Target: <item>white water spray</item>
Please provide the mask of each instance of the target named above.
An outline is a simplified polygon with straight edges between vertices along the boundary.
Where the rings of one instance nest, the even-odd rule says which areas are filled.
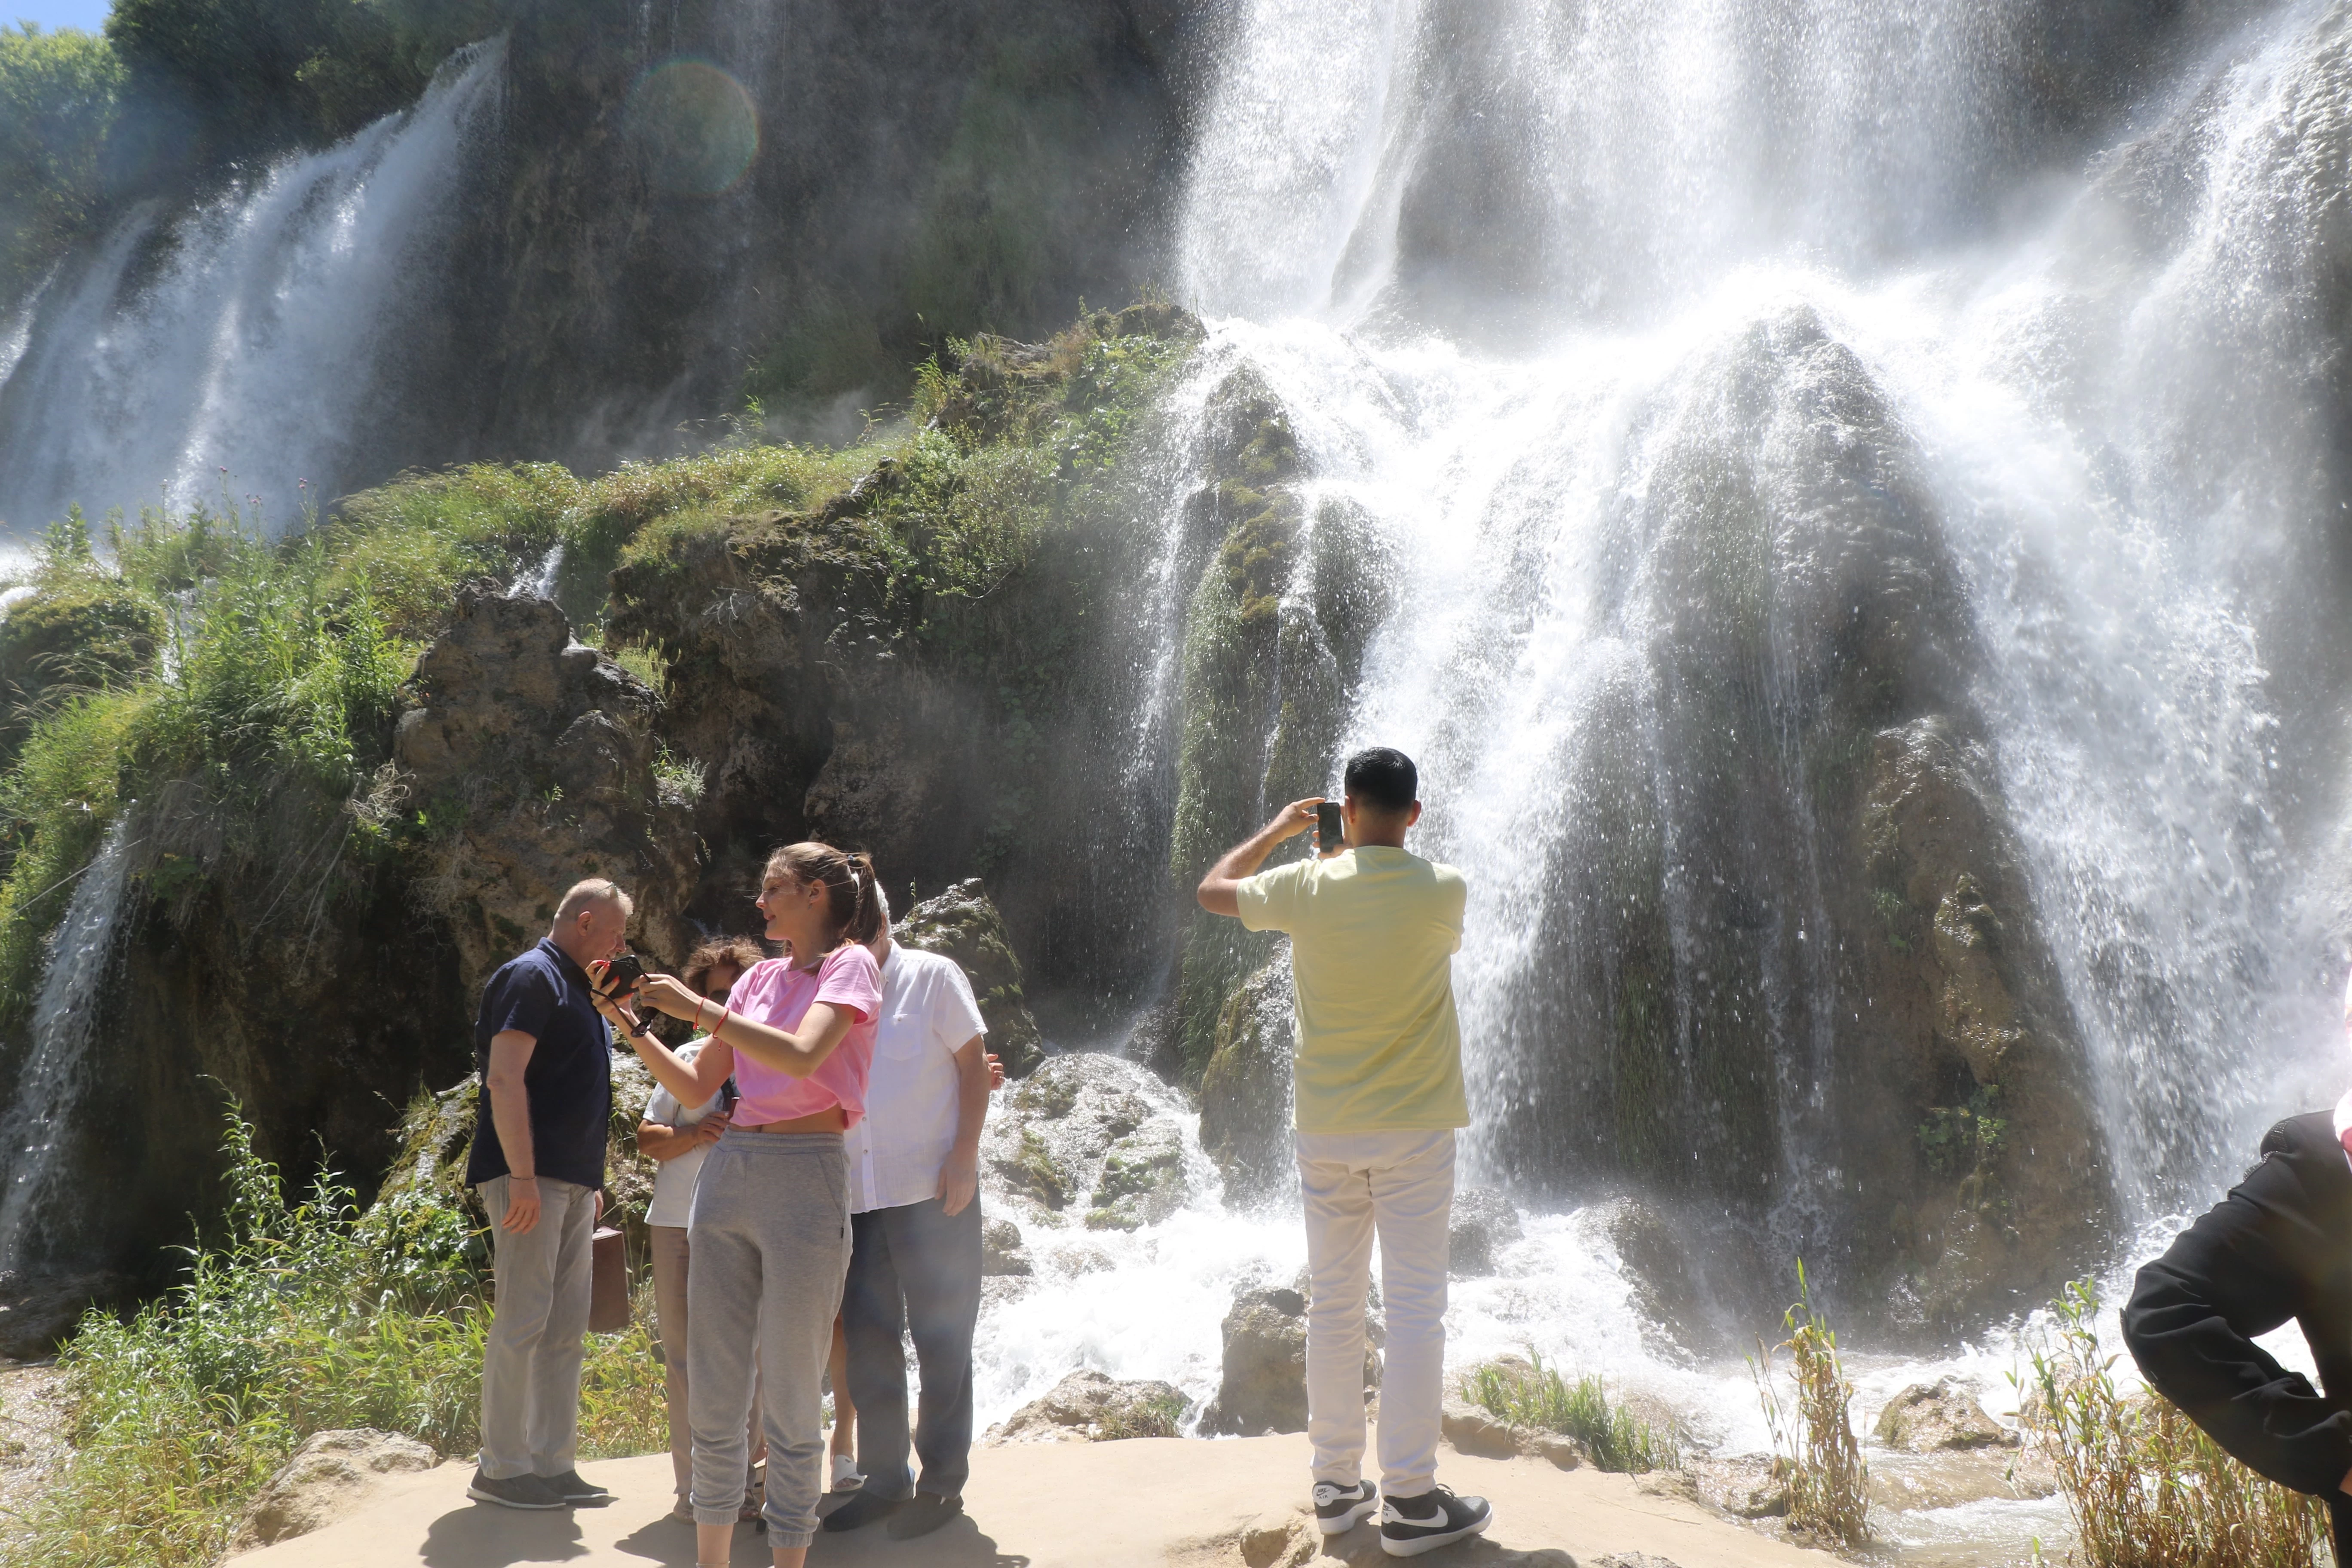
[[[340,493],[367,437],[376,369],[412,311],[430,309],[466,142],[487,126],[496,104],[504,43],[494,40],[464,52],[443,69],[416,107],[384,118],[330,150],[289,160],[166,226],[152,205],[129,214],[76,279],[52,280],[13,363],[0,374],[0,520],[20,531],[37,530],[77,503],[93,517],[111,508],[257,502],[278,526],[295,518],[304,479],[313,498]]]
[[[128,813],[110,831],[101,849],[75,883],[64,918],[52,936],[32,1018],[30,1046],[5,1113],[0,1120],[0,1278],[31,1260],[27,1247],[37,1246],[44,1206],[56,1198],[59,1142],[85,1110],[97,1064],[99,1015],[109,1000],[108,984],[121,951],[122,906],[129,880]]]

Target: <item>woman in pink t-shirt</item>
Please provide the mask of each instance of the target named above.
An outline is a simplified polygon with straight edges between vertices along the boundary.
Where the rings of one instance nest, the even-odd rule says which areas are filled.
[[[646,974],[634,999],[709,1032],[709,1041],[690,1065],[643,1030],[630,1007],[599,1001],[660,1083],[686,1105],[707,1102],[732,1075],[740,1093],[728,1129],[710,1148],[698,1179],[688,1221],[688,1417],[698,1564],[725,1564],[745,1484],[748,1416],[758,1387],[768,1454],[763,1510],[776,1568],[799,1568],[814,1532],[824,1483],[821,1384],[849,1253],[847,1172],[842,1133],[862,1118],[879,1002],[878,965],[864,944],[879,930],[881,906],[869,861],[819,843],[796,843],[771,856],[759,900],[769,939],[786,943],[794,957],[761,962],[741,975],[723,1005],[705,999],[667,975]]]

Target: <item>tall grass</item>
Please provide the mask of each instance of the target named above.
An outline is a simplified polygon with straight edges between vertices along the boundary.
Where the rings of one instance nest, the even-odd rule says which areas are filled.
[[[1777,1454],[1783,1460],[1790,1498],[1788,1521],[1791,1533],[1843,1545],[1856,1545],[1867,1539],[1867,1472],[1850,1415],[1856,1387],[1843,1373],[1833,1330],[1812,1303],[1802,1260],[1797,1265],[1801,1298],[1783,1313],[1787,1339],[1772,1348],[1759,1342],[1759,1354],[1749,1363]],[[1790,1352],[1794,1389],[1794,1409],[1783,1405],[1777,1386],[1775,1361],[1777,1351]]]
[[[2031,1427],[2049,1450],[2078,1539],[2071,1558],[2084,1568],[2310,1568],[2324,1562],[2330,1521],[2324,1502],[2268,1482],[2230,1457],[2176,1406],[2158,1394],[2126,1394],[2112,1375],[2116,1357],[2104,1351],[2095,1326],[2100,1306],[2094,1283],[2083,1279],[2052,1305],[2057,1332],[2032,1353]]]
[[[1579,1441],[1601,1470],[1634,1473],[1681,1468],[1682,1452],[1673,1430],[1646,1421],[1622,1404],[1611,1404],[1604,1380],[1590,1373],[1569,1380],[1531,1349],[1528,1367],[1492,1363],[1476,1368],[1462,1379],[1464,1395],[1504,1421],[1565,1435]]]
[[[276,1166],[255,1154],[251,1129],[233,1114],[225,1142],[232,1202],[222,1237],[190,1251],[185,1282],[125,1322],[92,1313],[60,1358],[72,1409],[71,1456],[27,1516],[0,1541],[0,1563],[14,1568],[198,1568],[215,1560],[245,1504],[295,1447],[315,1431],[363,1426],[409,1434],[458,1458],[477,1445],[481,1351],[487,1326],[484,1240],[463,1212],[425,1192],[404,1192],[362,1213],[346,1185],[324,1174],[303,1200],[289,1202]],[[658,1370],[643,1323],[618,1336],[592,1335],[582,1405],[583,1452],[591,1457],[656,1451],[667,1446]]]

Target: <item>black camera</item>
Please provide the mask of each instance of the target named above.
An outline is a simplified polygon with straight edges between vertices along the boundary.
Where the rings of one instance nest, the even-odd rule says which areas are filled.
[[[591,966],[591,983],[604,999],[615,1002],[624,1000],[636,990],[645,974],[642,963],[635,954],[625,953],[609,961],[598,961]]]

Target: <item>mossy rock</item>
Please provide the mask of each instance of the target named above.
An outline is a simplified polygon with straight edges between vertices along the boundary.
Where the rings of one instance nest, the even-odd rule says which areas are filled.
[[[1043,1041],[1023,991],[1022,970],[1001,917],[979,879],[969,879],[919,904],[892,924],[894,939],[911,948],[951,958],[963,969],[988,1026],[986,1047],[1000,1058],[1009,1079],[1025,1079],[1044,1059]]]
[[[13,755],[39,716],[80,695],[125,685],[152,669],[167,627],[163,611],[152,599],[111,575],[93,567],[58,578],[12,605],[0,621],[0,755]]]

